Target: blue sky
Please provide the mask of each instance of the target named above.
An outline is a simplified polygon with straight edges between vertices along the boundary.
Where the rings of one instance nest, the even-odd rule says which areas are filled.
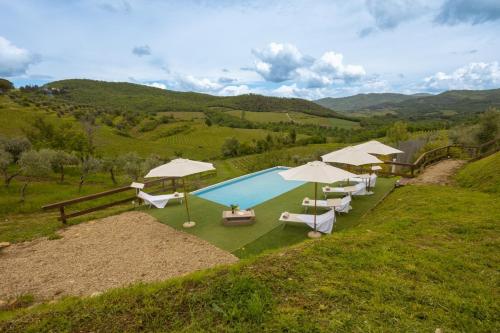
[[[450,89],[487,89],[500,87],[500,0],[455,0],[415,1],[405,0],[302,1],[202,0],[185,1],[135,0],[44,0],[22,1],[0,0],[0,76],[13,81],[16,85],[37,84],[68,78],[87,78],[112,81],[126,81],[175,90],[204,92],[217,95],[251,93],[312,99],[330,96],[336,97],[368,92],[435,93]]]

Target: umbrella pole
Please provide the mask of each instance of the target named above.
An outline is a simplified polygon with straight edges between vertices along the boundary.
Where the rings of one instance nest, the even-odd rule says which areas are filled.
[[[314,188],[315,192],[314,199],[315,202],[314,207],[314,230],[309,232],[308,235],[309,238],[317,238],[321,237],[321,235],[317,230],[316,217],[317,219],[317,182],[315,182],[315,186]]]
[[[187,192],[185,178],[182,178],[182,180],[184,191],[184,198],[188,221],[183,224],[184,227],[187,228],[193,227],[195,224],[195,223],[191,221],[190,217],[188,201],[188,194]]]
[[[315,197],[314,201],[315,199],[314,212],[314,232],[317,232],[316,220],[317,214],[317,182],[315,182]]]

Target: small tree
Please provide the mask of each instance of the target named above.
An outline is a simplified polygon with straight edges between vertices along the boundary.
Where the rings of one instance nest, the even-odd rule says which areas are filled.
[[[32,146],[30,141],[25,137],[18,137],[16,138],[2,139],[1,145],[4,147],[4,150],[11,154],[14,160],[14,162],[17,162],[22,153],[31,149]]]
[[[4,183],[6,187],[9,187],[11,180],[18,175],[19,175],[20,171],[9,174],[9,168],[10,166],[14,161],[13,155],[6,151],[2,148],[0,148],[0,169],[3,174],[4,178]]]
[[[240,148],[240,143],[237,139],[233,137],[233,138],[226,139],[221,148],[221,149],[223,156],[230,157],[236,156],[239,154]]]
[[[293,128],[292,128],[289,133],[290,142],[293,144],[296,142],[297,134],[295,129]]]
[[[100,161],[93,157],[89,156],[83,160],[80,165],[80,169],[81,173],[79,185],[78,190],[80,192],[83,186],[84,182],[89,175],[99,170],[100,165]]]
[[[134,181],[135,181],[139,178],[141,174],[143,169],[142,162],[141,158],[134,152],[131,152],[124,155],[120,158],[120,163],[124,172]]]
[[[50,160],[51,167],[53,171],[60,174],[60,183],[64,183],[65,171],[65,166],[76,165],[78,164],[78,160],[76,156],[68,153],[64,151],[60,150],[43,149],[39,152],[47,157],[46,158]]]
[[[387,130],[386,135],[390,141],[396,144],[398,144],[402,141],[408,140],[409,136],[406,123],[402,121],[397,121]]]
[[[150,171],[152,169],[162,164],[163,162],[159,156],[155,154],[151,154],[143,163],[143,167],[142,168],[144,173],[146,173]]]
[[[22,153],[18,161],[22,175],[25,177],[25,182],[21,190],[21,202],[25,201],[26,190],[30,182],[36,177],[40,177],[45,176],[49,174],[51,169],[50,162],[51,161],[47,159],[47,155],[41,154],[34,150],[30,150]]]
[[[0,94],[8,92],[9,90],[14,89],[14,85],[8,80],[1,78],[0,79]]]
[[[477,141],[481,144],[492,140],[496,138],[500,135],[500,111],[494,108],[490,108],[480,116],[479,128],[476,135]]]
[[[107,172],[109,172],[112,181],[116,186],[117,182],[116,179],[116,175],[119,169],[120,164],[118,159],[115,157],[105,157],[101,162],[102,169]]]

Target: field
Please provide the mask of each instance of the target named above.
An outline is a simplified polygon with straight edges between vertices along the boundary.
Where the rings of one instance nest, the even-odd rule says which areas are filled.
[[[359,123],[352,121],[336,118],[329,118],[296,112],[257,112],[237,110],[226,111],[230,115],[240,118],[243,117],[248,120],[255,122],[269,123],[270,122],[288,122],[292,121],[301,124],[314,124],[324,126],[343,128],[347,129],[359,127]]]
[[[493,332],[500,329],[497,315],[500,310],[498,298],[498,240],[500,208],[497,196],[465,189],[442,186],[413,186],[397,189],[376,210],[361,218],[359,226],[339,231],[318,241],[307,241],[287,249],[261,256],[232,267],[225,267],[155,284],[140,285],[111,291],[101,296],[83,299],[69,298],[60,302],[15,312],[5,312],[1,315],[0,330],[6,332],[31,331],[43,332],[76,331],[95,331],[120,332],[169,330],[174,331],[274,332],[279,331],[297,332],[304,331],[324,332],[341,331],[434,331],[438,328],[444,332],[459,331]]]
[[[204,124],[201,112],[171,112],[177,120],[172,123],[160,125],[151,131],[143,132],[136,130],[131,130],[127,136],[121,135],[113,128],[98,122],[95,138],[98,154],[106,156],[116,156],[127,152],[134,151],[144,157],[152,154],[156,154],[164,158],[170,158],[181,152],[183,157],[197,159],[213,159],[221,156],[221,146],[227,138],[235,137],[242,142],[250,142],[254,140],[265,138],[270,131],[258,129],[245,129],[214,126],[208,126]],[[34,106],[23,107],[13,102],[5,96],[0,96],[0,127],[2,131],[1,135],[12,136],[24,136],[24,130],[29,129],[34,119],[39,116],[48,122],[54,124],[64,123],[80,129],[81,125],[71,116],[58,117],[55,112],[43,110]]]

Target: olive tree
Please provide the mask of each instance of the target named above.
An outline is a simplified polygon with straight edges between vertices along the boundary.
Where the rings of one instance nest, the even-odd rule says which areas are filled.
[[[51,167],[53,171],[60,174],[60,183],[64,183],[65,171],[65,166],[76,165],[78,164],[78,159],[76,156],[61,150],[43,149],[39,152],[46,157],[50,162]]]
[[[117,184],[116,177],[118,170],[120,170],[120,160],[115,157],[110,156],[103,158],[101,161],[101,166],[103,171],[108,172],[109,172],[112,181],[115,185]]]
[[[130,152],[120,157],[120,161],[121,167],[126,174],[134,181],[136,181],[140,176],[143,170],[142,159],[134,152]]]
[[[156,154],[152,154],[143,162],[142,166],[143,172],[146,173],[150,171],[152,169],[162,164],[163,162],[161,158],[157,155]]]
[[[396,144],[398,144],[402,141],[408,140],[409,136],[407,127],[407,123],[406,123],[402,121],[397,121],[387,130],[386,135],[390,141]]]
[[[476,135],[476,138],[479,144],[481,144],[493,140],[499,136],[500,132],[500,111],[494,108],[490,108],[480,116],[479,127],[478,131]]]
[[[2,146],[4,150],[11,154],[13,158],[15,163],[17,162],[22,153],[31,149],[32,145],[30,141],[25,137],[17,137],[15,138],[4,138],[0,139],[0,146]]]
[[[9,174],[9,168],[10,166],[14,161],[13,155],[6,151],[2,148],[0,148],[0,169],[4,177],[4,183],[6,187],[9,187],[11,180],[15,177],[20,173],[19,171]]]
[[[51,168],[50,161],[46,154],[42,154],[34,150],[30,150],[22,153],[18,161],[19,166],[21,174],[25,177],[25,182],[21,189],[21,201],[24,202],[25,198],[26,190],[29,184],[34,178],[46,176],[50,174]]]
[[[90,174],[95,172],[99,170],[100,166],[100,161],[97,159],[91,156],[84,158],[84,160],[80,163],[80,180],[78,188],[78,192],[80,192],[86,179]]]

